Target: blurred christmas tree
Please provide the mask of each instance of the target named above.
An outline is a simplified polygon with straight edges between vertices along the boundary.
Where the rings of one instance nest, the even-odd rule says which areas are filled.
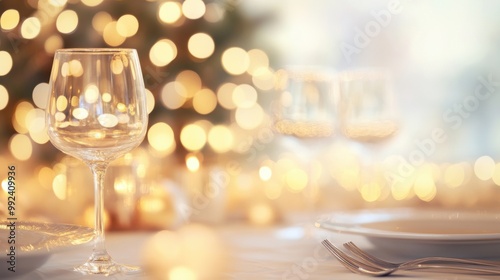
[[[272,86],[273,74],[269,66],[269,58],[262,49],[253,48],[252,33],[259,25],[261,18],[248,19],[243,16],[236,1],[211,1],[191,0],[181,1],[55,0],[0,1],[0,98],[4,99],[5,108],[0,108],[0,143],[7,143],[16,133],[30,136],[38,157],[53,161],[54,151],[47,138],[33,136],[29,123],[41,123],[29,118],[30,111],[36,110],[38,117],[43,111],[43,100],[55,50],[59,48],[92,47],[114,47],[135,48],[139,52],[145,83],[149,93],[149,103],[151,107],[150,124],[161,121],[171,126],[175,134],[175,141],[179,142],[180,130],[187,124],[201,119],[213,124],[228,122],[227,129],[232,129],[229,124],[239,105],[232,103],[231,96],[235,88],[241,84],[248,85],[250,93],[269,90]],[[260,123],[237,125],[235,129],[252,133],[252,129],[263,126],[263,117]]]

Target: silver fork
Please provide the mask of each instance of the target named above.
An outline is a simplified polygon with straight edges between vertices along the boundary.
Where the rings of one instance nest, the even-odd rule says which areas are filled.
[[[337,258],[341,264],[345,266],[350,271],[358,274],[374,276],[384,276],[389,275],[399,270],[406,270],[429,269],[437,270],[450,273],[455,272],[478,274],[500,275],[500,268],[489,266],[469,266],[445,264],[418,264],[410,266],[394,267],[384,267],[367,263],[363,260],[360,260],[346,253],[339,249],[328,240],[325,240],[321,242],[329,252]]]
[[[422,264],[440,264],[444,263],[448,264],[467,265],[476,265],[493,267],[500,268],[500,262],[496,261],[481,260],[473,259],[456,258],[442,257],[428,257],[420,258],[406,262],[396,263],[389,262],[376,257],[361,249],[352,242],[348,242],[343,244],[344,247],[352,253],[366,262],[372,264],[373,266],[385,268],[394,267],[400,267],[417,265]]]

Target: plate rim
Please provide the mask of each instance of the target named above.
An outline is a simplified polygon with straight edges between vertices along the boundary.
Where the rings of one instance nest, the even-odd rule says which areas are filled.
[[[443,217],[470,215],[480,215],[484,217],[494,217],[493,221],[497,221],[500,225],[500,213],[481,212],[466,210],[436,209],[395,208],[377,208],[375,209],[363,209],[335,212],[328,217],[324,216],[315,221],[314,225],[318,228],[334,231],[341,233],[361,235],[367,237],[371,237],[391,239],[419,240],[426,241],[449,242],[500,242],[500,227],[498,233],[458,234],[417,233],[407,232],[401,232],[363,227],[368,222],[360,223],[358,218],[357,223],[351,222],[336,222],[332,220],[339,217],[345,219],[364,215],[370,217],[379,216],[379,221],[383,221],[380,216],[385,215],[385,221],[396,220],[400,220],[404,217],[413,216],[417,216],[421,218],[428,217],[439,220]]]
[[[22,256],[49,255],[75,247],[82,246],[91,243],[95,236],[93,229],[85,226],[75,224],[63,223],[57,223],[38,221],[16,221],[4,220],[0,222],[0,230],[3,230],[11,222],[15,222],[17,231],[21,230],[41,235],[43,241],[38,243],[45,245],[30,251],[22,250],[21,246],[15,246],[19,249],[16,252],[17,255]],[[77,243],[70,240],[65,240],[61,237],[58,237],[59,240],[65,241],[61,243],[57,242],[51,242],[44,244],[47,237],[53,237],[55,233],[48,232],[44,229],[57,228],[63,228],[67,233],[71,232],[67,229],[72,229],[73,235],[77,233],[79,242]],[[44,230],[40,231],[36,229],[28,229],[25,227],[32,227],[43,228]],[[26,246],[33,246],[38,244],[29,244]]]

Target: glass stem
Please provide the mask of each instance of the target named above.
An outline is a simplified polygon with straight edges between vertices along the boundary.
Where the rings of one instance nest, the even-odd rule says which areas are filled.
[[[104,212],[104,180],[107,168],[109,164],[104,162],[99,162],[95,163],[90,163],[89,165],[93,175],[94,180],[95,218],[95,240],[92,258],[97,261],[105,261],[109,260],[109,256],[106,250],[105,245],[105,233]]]

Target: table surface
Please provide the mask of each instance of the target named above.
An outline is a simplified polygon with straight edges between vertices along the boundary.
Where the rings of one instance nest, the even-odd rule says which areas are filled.
[[[372,279],[372,277],[362,276],[349,272],[326,251],[319,242],[325,238],[329,238],[334,244],[341,244],[348,241],[353,241],[362,247],[369,249],[370,245],[363,237],[351,235],[340,234],[298,224],[267,227],[257,227],[244,224],[213,226],[214,231],[220,235],[227,249],[231,262],[221,279],[247,280],[254,279],[282,279],[286,280],[305,279]],[[123,275],[106,277],[98,276],[86,276],[72,271],[72,267],[78,265],[90,255],[91,247],[86,247],[55,254],[42,266],[34,272],[9,279],[36,280],[109,279],[150,279],[146,275],[124,276]],[[141,264],[141,250],[145,244],[156,232],[112,232],[107,235],[107,245],[109,253],[113,256],[116,261],[129,264]],[[394,275],[389,279],[436,279],[443,280],[500,279],[496,276],[447,274],[419,271],[421,272],[406,272]]]

